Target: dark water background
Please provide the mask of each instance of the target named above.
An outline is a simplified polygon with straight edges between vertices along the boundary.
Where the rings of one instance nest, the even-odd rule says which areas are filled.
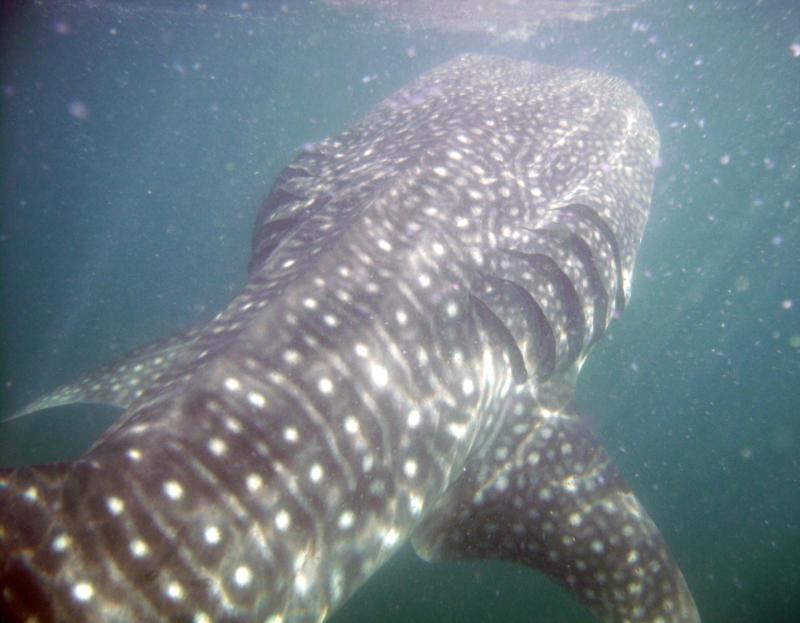
[[[393,31],[304,2],[210,3],[204,12],[191,3],[64,4],[4,3],[0,55],[2,130],[0,161],[0,413],[7,415],[30,399],[136,346],[213,315],[244,282],[253,219],[272,179],[299,146],[345,128],[381,99],[429,68],[461,51],[490,52],[614,73],[631,81],[653,110],[664,144],[651,217],[637,266],[631,305],[587,361],[579,385],[580,405],[670,544],[706,622],[800,622],[800,53],[800,10],[791,2],[663,2],[596,21],[547,27],[529,41],[502,42],[485,36]],[[337,614],[335,622],[475,622],[590,621],[559,589],[531,571],[500,564],[426,565],[405,549]],[[0,465],[74,458],[111,422],[108,409],[80,407],[56,410],[0,426]]]

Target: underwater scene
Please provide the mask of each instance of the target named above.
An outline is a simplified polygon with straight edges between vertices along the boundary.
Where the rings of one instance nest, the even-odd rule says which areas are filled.
[[[235,621],[368,623],[503,623],[620,621],[734,623],[800,622],[800,5],[779,1],[287,0],[281,1],[29,0],[0,7],[0,102],[0,619],[52,621]],[[523,438],[552,430],[561,445],[538,464]],[[509,447],[528,457],[527,477],[515,480],[504,437],[525,430]],[[502,249],[494,238],[515,240],[505,262],[493,259]],[[481,506],[483,492],[501,501],[490,512]],[[536,478],[564,484],[558,498]],[[523,405],[532,416],[511,427]]]

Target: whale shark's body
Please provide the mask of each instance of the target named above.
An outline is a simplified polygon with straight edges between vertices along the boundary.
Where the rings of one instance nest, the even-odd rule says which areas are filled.
[[[531,566],[547,573],[603,620],[658,623],[700,621],[688,589],[655,527],[571,404],[575,378],[588,350],[626,303],[635,254],[647,219],[659,139],[648,110],[629,85],[608,75],[467,54],[434,69],[383,102],[353,128],[305,150],[280,174],[258,217],[247,285],[225,310],[209,323],[138,352],[34,403],[24,413],[67,402],[100,401],[120,405],[127,411],[81,459],[69,464],[9,469],[0,472],[0,618],[7,621],[153,622],[158,621],[294,623],[323,620],[407,540],[427,559],[499,558]]]

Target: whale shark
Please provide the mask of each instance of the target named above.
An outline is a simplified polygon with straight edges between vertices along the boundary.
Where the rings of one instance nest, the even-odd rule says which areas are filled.
[[[237,622],[302,623],[323,621],[403,545],[410,542],[424,560],[503,560],[539,570],[566,590],[602,622],[688,623],[700,620],[689,589],[663,538],[575,405],[575,381],[588,353],[629,301],[634,261],[648,216],[659,147],[659,135],[645,103],[625,81],[602,73],[468,53],[438,65],[386,99],[349,129],[304,148],[278,175],[257,216],[246,285],[211,321],[132,353],[34,401],[19,416],[63,404],[100,401],[125,410],[84,455],[72,462],[0,470],[0,620],[35,622]]]

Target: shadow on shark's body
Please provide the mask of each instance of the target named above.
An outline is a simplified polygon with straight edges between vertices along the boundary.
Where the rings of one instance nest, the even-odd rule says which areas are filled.
[[[360,124],[301,153],[278,177],[257,221],[247,286],[222,313],[209,323],[142,350],[32,404],[24,413],[68,402],[110,402],[127,411],[80,460],[67,464],[7,469],[0,474],[0,612],[7,621],[260,621],[287,623],[323,620],[408,539],[426,559],[500,558],[543,570],[604,621],[699,622],[692,598],[658,531],[572,406],[575,378],[587,352],[628,299],[631,271],[648,212],[659,140],[647,107],[624,81],[601,74],[467,54],[438,67],[380,104]]]

